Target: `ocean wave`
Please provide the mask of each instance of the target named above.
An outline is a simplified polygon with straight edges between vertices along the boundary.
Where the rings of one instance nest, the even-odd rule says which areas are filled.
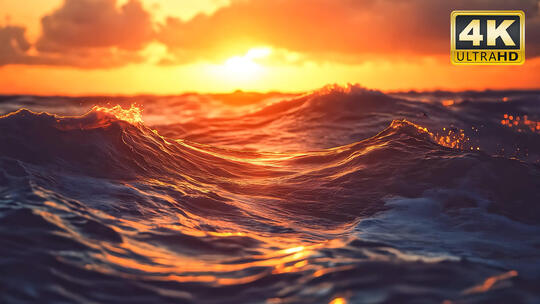
[[[64,116],[21,110],[0,117],[0,282],[2,302],[109,302],[266,303],[329,302],[336,299],[354,302],[417,302],[517,300],[531,303],[538,299],[538,239],[540,216],[540,167],[533,161],[506,157],[483,148],[474,130],[464,125],[480,107],[498,113],[491,101],[479,106],[460,102],[450,106],[429,102],[418,102],[356,87],[331,88],[278,101],[268,99],[228,113],[229,117],[201,117],[184,122],[157,120],[159,109],[167,100],[153,100],[142,106],[156,117],[143,120],[138,106],[126,109],[100,105],[82,115]],[[474,124],[493,124],[511,134],[518,133],[490,117]],[[519,135],[537,138],[538,134],[530,128]],[[518,109],[528,109],[529,101],[517,100]],[[527,110],[528,120],[534,121],[536,113]],[[459,118],[454,127],[447,122]]]
[[[297,153],[251,153],[244,155],[239,151],[211,148],[199,144],[165,138],[143,124],[140,119],[131,122],[124,117],[97,108],[82,116],[66,117],[21,110],[0,119],[1,139],[5,144],[0,150],[0,156],[59,173],[69,173],[95,178],[106,178],[119,180],[156,179],[168,178],[173,181],[180,181],[190,190],[206,187],[215,187],[219,193],[227,193],[229,197],[246,194],[245,190],[264,193],[275,201],[299,201],[291,208],[302,207],[300,202],[320,204],[320,195],[331,196],[338,189],[342,192],[352,191],[368,199],[370,193],[379,199],[385,195],[417,196],[427,189],[440,186],[461,186],[476,192],[487,191],[493,198],[492,210],[521,219],[539,220],[540,216],[535,210],[528,210],[527,205],[530,200],[538,197],[538,166],[509,159],[493,157],[480,152],[449,148],[457,145],[442,140],[427,129],[404,120],[394,121],[386,128],[374,136],[359,142],[326,150]],[[335,218],[355,218],[357,213],[347,210]],[[371,205],[369,198],[364,205],[351,206],[362,212]],[[331,206],[334,211],[341,209],[338,203]],[[346,206],[347,196],[339,202]],[[507,207],[507,201],[513,201],[512,207]],[[496,186],[504,183],[504,188]],[[318,189],[312,194],[311,189]]]

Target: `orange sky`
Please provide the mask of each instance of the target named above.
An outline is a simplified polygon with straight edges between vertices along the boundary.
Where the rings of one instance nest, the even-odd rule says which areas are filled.
[[[0,23],[0,94],[66,94],[70,95],[103,94],[135,94],[140,93],[171,94],[189,91],[212,92],[225,92],[238,89],[260,91],[302,91],[314,89],[330,83],[358,83],[367,87],[385,90],[434,89],[538,88],[540,78],[540,2],[535,0],[491,0],[489,9],[520,9],[525,11],[527,23],[526,39],[527,59],[523,66],[480,66],[474,67],[452,66],[449,56],[449,15],[452,10],[486,8],[484,0],[454,1],[416,0],[407,1],[337,0],[200,0],[196,1],[134,0],[1,0],[0,9],[5,18]]]

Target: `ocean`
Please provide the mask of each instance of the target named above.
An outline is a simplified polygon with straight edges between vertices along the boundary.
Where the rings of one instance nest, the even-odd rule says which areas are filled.
[[[382,92],[355,86],[332,86],[302,94],[236,92],[228,94],[205,94],[71,97],[59,96],[0,96],[0,226],[0,303],[407,303],[540,303],[540,91]]]

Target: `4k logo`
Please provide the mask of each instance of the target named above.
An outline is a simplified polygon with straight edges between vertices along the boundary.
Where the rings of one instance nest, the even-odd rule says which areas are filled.
[[[525,60],[525,16],[523,11],[453,11],[451,15],[451,60],[453,64],[462,65],[480,64],[485,65],[506,65],[523,64]]]

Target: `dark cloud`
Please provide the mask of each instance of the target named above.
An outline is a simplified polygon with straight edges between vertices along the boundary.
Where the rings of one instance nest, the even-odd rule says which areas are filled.
[[[63,6],[49,15],[42,17],[42,35],[37,43],[37,49],[41,51],[62,51],[80,48],[94,48],[115,47],[128,50],[139,50],[152,40],[153,34],[151,17],[138,0],[131,0],[119,9],[116,4],[116,0],[65,0]]]
[[[74,50],[70,50],[65,52],[34,52],[34,54],[30,53],[31,45],[24,35],[25,31],[25,27],[15,26],[0,27],[0,66],[11,64],[32,65],[44,65],[67,66],[92,69],[93,68],[108,68],[122,66],[128,63],[142,62],[145,58],[136,52],[112,48],[87,48]]]
[[[0,27],[0,66],[11,63],[22,64],[28,63],[31,60],[27,53],[31,46],[25,36],[25,28],[17,26],[7,26],[3,27]]]
[[[251,1],[235,1],[229,6],[220,9],[211,15],[199,15],[188,21],[183,21],[177,18],[170,18],[161,26],[158,36],[159,41],[167,45],[180,61],[189,61],[203,58],[209,59],[241,52],[254,45],[270,45],[310,55],[315,59],[350,60],[355,58],[359,61],[375,56],[398,56],[406,54],[435,55],[449,53],[449,20],[451,11],[457,9],[520,9],[525,11],[527,16],[527,47],[529,55],[540,55],[540,22],[538,0],[469,0],[447,1],[421,0],[346,0],[342,1],[330,0],[275,0],[271,1],[253,0]]]
[[[121,7],[117,7],[116,0],[65,0],[62,6],[50,14],[42,17],[42,34],[34,46],[24,36],[25,28],[18,26],[0,27],[0,66],[10,64],[45,65],[72,66],[82,68],[107,68],[120,66],[130,63],[141,62],[145,59],[137,52],[152,40],[154,35],[150,14],[146,12],[137,0],[131,0]],[[28,51],[33,47],[37,50],[33,53]]]

